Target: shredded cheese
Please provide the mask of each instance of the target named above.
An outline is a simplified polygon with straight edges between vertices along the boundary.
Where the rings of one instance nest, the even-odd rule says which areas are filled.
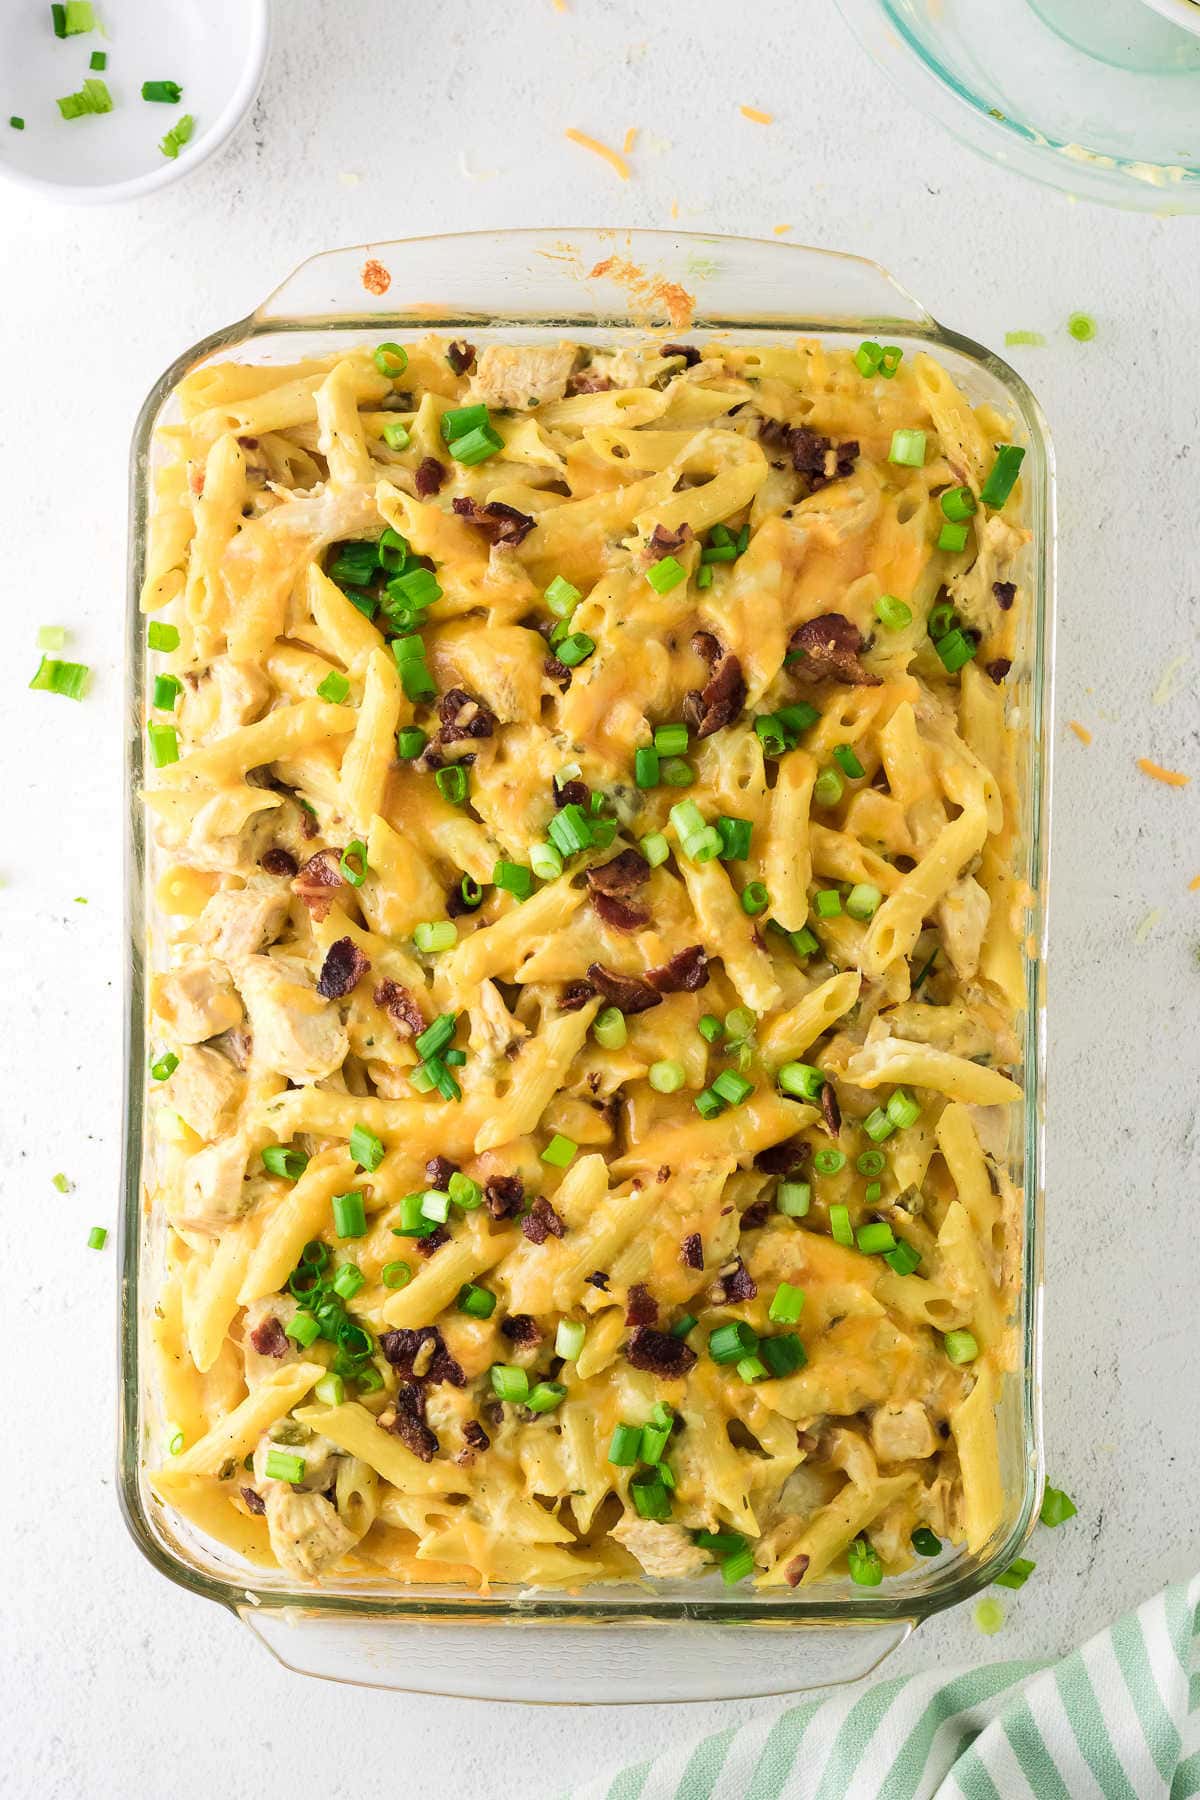
[[[671,205],[670,216],[674,219],[678,219],[680,215],[679,203],[677,199],[673,199]]]
[[[627,155],[632,152],[638,135],[638,128],[634,127],[629,127],[626,131],[622,147],[623,154]]]
[[[567,128],[564,134],[567,139],[588,150],[608,162],[622,180],[626,181],[630,179],[630,168],[622,155],[603,143],[573,128]]]
[[[1200,874],[1197,874],[1189,884],[1189,891],[1200,891]]]
[[[743,117],[753,122],[765,125],[772,123],[774,115],[756,108],[743,105],[738,108]]]
[[[1082,743],[1089,745],[1092,741],[1092,733],[1079,721],[1073,719],[1068,721],[1068,725]]]
[[[1174,787],[1183,787],[1189,783],[1191,777],[1184,773],[1168,769],[1147,758],[1138,758],[1137,765],[1147,776],[1163,784]]]
[[[778,224],[773,227],[773,235],[783,235],[789,233],[794,228],[789,224]]]
[[[1152,703],[1157,706],[1165,705],[1172,696],[1180,674],[1188,659],[1186,653],[1181,653],[1166,666],[1152,695]]]

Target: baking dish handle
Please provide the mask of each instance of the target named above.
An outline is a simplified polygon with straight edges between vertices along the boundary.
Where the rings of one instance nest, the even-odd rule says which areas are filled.
[[[563,1704],[653,1704],[781,1695],[857,1680],[870,1673],[908,1637],[917,1621],[909,1619],[840,1627],[789,1625],[775,1629],[752,1626],[745,1629],[676,1622],[562,1627],[536,1620],[470,1625],[448,1620],[410,1622],[355,1616],[319,1618],[301,1608],[242,1609],[239,1616],[285,1668],[326,1679],[393,1690],[480,1699]]]

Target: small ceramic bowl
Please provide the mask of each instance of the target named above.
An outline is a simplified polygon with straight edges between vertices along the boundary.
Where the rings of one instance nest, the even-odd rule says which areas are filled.
[[[140,197],[187,175],[225,142],[253,105],[265,70],[269,35],[268,0],[97,0],[96,15],[105,28],[57,39],[48,2],[23,0],[0,6],[0,174],[58,199],[76,203],[99,203]],[[80,90],[88,78],[105,82],[114,105],[109,112],[64,120],[55,101]],[[162,138],[186,114],[194,120],[191,138],[172,159],[159,148]],[[144,81],[174,81],[183,91],[178,104],[142,100]],[[98,51],[107,58],[103,70],[92,70],[89,59]],[[12,116],[24,119],[24,129],[12,127]]]

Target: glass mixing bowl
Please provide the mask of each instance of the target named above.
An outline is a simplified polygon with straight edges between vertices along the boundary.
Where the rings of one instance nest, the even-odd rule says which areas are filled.
[[[1160,213],[1200,212],[1200,37],[1170,20],[1200,12],[1192,0],[1117,0],[908,0],[839,0],[842,12],[868,51],[914,104],[933,115],[965,143],[1003,165],[1080,197]]]

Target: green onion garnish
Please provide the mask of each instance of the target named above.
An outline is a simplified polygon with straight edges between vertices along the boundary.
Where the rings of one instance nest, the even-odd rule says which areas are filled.
[[[846,775],[854,779],[864,778],[865,770],[851,745],[843,743],[835,746],[832,753],[835,760]]]
[[[397,752],[400,759],[407,761],[415,760],[422,752],[427,741],[427,734],[418,727],[404,727],[397,733]]]
[[[983,504],[995,510],[1003,507],[1010,495],[1018,477],[1025,453],[1023,448],[1009,444],[997,446],[996,459],[981,489],[980,498]]]
[[[265,1473],[268,1478],[280,1480],[294,1484],[300,1482],[304,1479],[306,1464],[303,1455],[273,1447],[268,1451],[265,1464]]]
[[[689,736],[688,727],[681,723],[669,723],[657,727],[654,732],[654,748],[660,756],[685,755],[689,747]]]
[[[490,424],[477,428],[451,441],[448,446],[450,457],[466,466],[475,466],[497,454],[504,449],[503,440]]]
[[[497,1298],[495,1294],[477,1284],[468,1282],[461,1287],[456,1303],[459,1310],[471,1316],[482,1320],[490,1317],[497,1304]]]
[[[807,1217],[811,1203],[811,1187],[808,1183],[785,1181],[779,1184],[776,1191],[775,1201],[778,1212],[788,1217]]]
[[[803,1290],[784,1281],[779,1284],[769,1306],[768,1316],[773,1323],[794,1324],[799,1321],[803,1308],[805,1296]]]
[[[1018,1590],[1023,1587],[1037,1565],[1033,1560],[1026,1558],[1017,1558],[1005,1571],[995,1578],[995,1584],[1009,1589]]]
[[[25,130],[25,122],[24,118],[18,115],[11,115],[9,119],[10,128],[20,131]]]
[[[666,594],[686,579],[686,570],[673,555],[668,555],[650,566],[646,572],[646,579],[656,593],[661,596]]]
[[[367,1172],[373,1172],[378,1169],[384,1155],[384,1146],[381,1140],[365,1126],[357,1123],[352,1129],[349,1140],[349,1152],[353,1159]]]
[[[160,674],[155,677],[152,700],[154,709],[170,711],[174,709],[183,686],[175,676]]]
[[[307,1310],[300,1310],[284,1327],[286,1335],[302,1347],[308,1347],[321,1335],[322,1327],[320,1320]]]
[[[641,1456],[642,1428],[619,1423],[614,1431],[610,1444],[607,1459],[610,1464],[619,1467],[629,1467],[635,1465]]]
[[[281,1145],[272,1145],[264,1148],[260,1154],[265,1168],[274,1175],[295,1181],[305,1172],[309,1160],[306,1154]]]
[[[1046,339],[1042,333],[1032,330],[1017,329],[1005,332],[1004,342],[1006,346],[1044,346]]]
[[[757,1353],[759,1342],[757,1334],[749,1324],[741,1320],[731,1320],[713,1329],[708,1340],[708,1352],[711,1359],[721,1365],[732,1364]]]
[[[836,769],[826,768],[817,776],[813,790],[813,797],[817,804],[826,808],[836,806],[842,798],[844,785],[841,775]]]
[[[605,1049],[618,1049],[624,1046],[627,1040],[627,1027],[624,1017],[616,1007],[609,1006],[603,1009],[596,1017],[593,1024],[593,1032],[597,1040]]]
[[[937,640],[935,647],[940,660],[948,673],[957,672],[977,654],[977,645],[959,629],[955,628]]]
[[[557,576],[548,584],[543,596],[549,610],[558,618],[569,618],[574,609],[582,598],[581,591],[561,576]]]
[[[784,1064],[777,1073],[777,1082],[782,1091],[790,1096],[812,1101],[818,1100],[828,1078],[820,1068],[798,1061]]]
[[[493,1390],[502,1401],[521,1403],[527,1399],[530,1388],[528,1374],[524,1369],[516,1365],[507,1365],[498,1363],[491,1366],[490,1377]]]
[[[556,880],[563,872],[563,858],[557,848],[547,842],[535,842],[530,847],[530,863],[534,874],[541,880]]]
[[[796,1372],[807,1363],[807,1353],[801,1340],[797,1335],[789,1333],[766,1338],[760,1341],[759,1354],[770,1375],[777,1379],[782,1379]]]
[[[567,1361],[576,1361],[581,1352],[586,1338],[586,1324],[572,1319],[562,1318],[558,1324],[555,1341],[555,1354]]]
[[[169,1051],[150,1065],[150,1071],[152,1078],[159,1082],[167,1080],[179,1065],[179,1057],[174,1053]]]
[[[431,922],[427,921],[416,924],[413,933],[413,942],[418,951],[425,953],[439,953],[453,948],[457,941],[457,927],[451,919]]]
[[[860,374],[865,378],[870,378],[878,372],[883,352],[881,344],[871,340],[864,340],[854,354],[854,362]]]
[[[382,429],[382,436],[386,445],[393,450],[402,451],[409,446],[411,439],[410,432],[407,426],[399,422],[387,422]]]
[[[1073,312],[1068,319],[1067,326],[1069,333],[1075,341],[1084,342],[1091,341],[1097,335],[1097,327],[1094,318],[1083,312]]]
[[[147,644],[150,649],[165,652],[171,652],[178,648],[180,643],[180,634],[177,626],[161,621],[151,621],[147,628]]]
[[[962,552],[966,546],[970,527],[965,523],[955,523],[947,522],[942,525],[936,542],[938,549],[952,554]]]
[[[339,870],[343,878],[351,885],[357,888],[363,886],[368,869],[366,845],[360,840],[354,839],[345,848],[339,861]]]
[[[661,866],[669,857],[670,849],[667,839],[662,833],[652,833],[638,843],[640,850],[651,869]]]
[[[918,1554],[925,1557],[934,1557],[940,1554],[942,1547],[941,1540],[929,1528],[922,1526],[915,1529],[911,1535],[911,1544]]]
[[[684,759],[672,757],[663,762],[661,766],[661,779],[666,785],[685,788],[693,784],[694,774],[690,764]]]
[[[1045,1490],[1039,1516],[1042,1523],[1049,1527],[1057,1527],[1077,1514],[1077,1507],[1065,1492],[1048,1485]]]
[[[676,1060],[660,1060],[650,1065],[647,1076],[649,1084],[654,1091],[664,1094],[675,1093],[685,1085],[686,1073],[682,1064]]]
[[[737,1071],[725,1069],[712,1082],[710,1091],[729,1104],[735,1106],[742,1104],[753,1092],[753,1084]]]
[[[856,1235],[857,1247],[862,1254],[882,1254],[895,1250],[897,1242],[890,1226],[884,1221],[861,1226]]]
[[[332,1210],[335,1232],[340,1239],[355,1238],[365,1235],[366,1228],[364,1199],[360,1190],[333,1197]]]
[[[316,690],[317,696],[332,703],[343,703],[349,694],[349,683],[346,677],[338,671],[331,670],[318,686]]]
[[[924,465],[926,450],[926,433],[919,429],[897,429],[893,433],[888,460],[896,465],[919,468]]]
[[[767,888],[762,882],[752,881],[742,890],[740,898],[743,911],[749,916],[754,917],[764,912],[770,903],[770,898]]]
[[[921,1107],[906,1089],[896,1088],[887,1102],[886,1111],[889,1118],[898,1128],[907,1128],[914,1124],[920,1115]]]
[[[723,1035],[723,1026],[721,1020],[711,1013],[701,1016],[698,1022],[698,1029],[700,1033],[710,1044],[715,1042]]]
[[[724,1110],[724,1101],[710,1089],[706,1089],[694,1097],[693,1105],[704,1119],[712,1119]]]
[[[853,886],[845,900],[845,911],[851,917],[864,922],[871,918],[882,902],[882,891],[872,884],[860,883]]]
[[[577,666],[593,654],[596,647],[594,640],[585,633],[574,633],[564,638],[555,648],[555,654],[560,662],[569,667]]]
[[[72,1185],[68,1177],[63,1173],[56,1173],[52,1178],[52,1184],[60,1194],[65,1194],[71,1191]]]
[[[847,1548],[847,1559],[850,1576],[856,1584],[866,1586],[881,1585],[883,1571],[879,1555],[866,1537],[858,1537]]]
[[[894,596],[886,594],[879,597],[875,604],[875,614],[886,629],[899,631],[912,623],[912,610],[906,603]]]
[[[840,916],[842,910],[841,897],[838,889],[824,889],[818,891],[814,897],[813,907],[816,914],[819,918],[828,918]]]
[[[156,768],[161,768],[177,762],[179,758],[178,734],[174,726],[153,722],[147,724],[147,731],[152,762]]]
[[[533,874],[531,868],[501,859],[496,862],[492,879],[493,885],[523,901],[533,892]]]
[[[347,1261],[339,1267],[332,1283],[332,1289],[343,1301],[352,1298],[365,1284],[366,1278],[356,1264]]]
[[[168,103],[173,105],[178,104],[182,97],[182,87],[176,82],[169,80],[147,81],[142,84],[141,94],[144,101]]]
[[[969,1330],[955,1330],[945,1333],[943,1340],[944,1348],[949,1360],[955,1364],[966,1364],[976,1359],[979,1353],[979,1348],[976,1338]]]
[[[971,489],[964,485],[945,490],[940,498],[941,511],[947,520],[958,522],[965,521],[977,511],[977,502]]]
[[[87,1247],[96,1250],[101,1250],[105,1247],[108,1233],[106,1228],[100,1227],[92,1227],[89,1232],[87,1240]]]
[[[831,1234],[835,1242],[845,1247],[854,1247],[854,1235],[850,1220],[848,1207],[843,1204],[835,1204],[828,1207],[828,1214]]]
[[[408,355],[401,345],[390,341],[378,345],[371,356],[378,372],[387,378],[394,379],[403,374],[408,367]]]
[[[816,1173],[823,1176],[831,1176],[838,1173],[845,1167],[847,1160],[845,1153],[835,1148],[825,1148],[816,1152],[813,1157],[813,1168]]]
[[[34,677],[29,684],[30,689],[54,692],[79,701],[85,692],[90,671],[87,665],[54,659],[43,655]]]
[[[439,792],[450,804],[461,805],[466,799],[469,783],[467,769],[460,764],[453,764],[437,771],[435,775],[435,784]]]
[[[635,785],[643,790],[655,787],[659,783],[660,767],[658,752],[652,746],[642,746],[635,751],[634,764]]]
[[[178,157],[179,150],[191,139],[194,129],[194,117],[185,113],[162,138],[159,147],[163,154],[172,160]]]
[[[574,1141],[560,1133],[555,1133],[541,1152],[541,1160],[554,1167],[565,1169],[570,1165],[578,1150],[578,1146]]]
[[[716,821],[716,828],[721,840],[720,858],[724,861],[745,860],[749,855],[753,829],[753,822],[736,816],[721,816]]]

